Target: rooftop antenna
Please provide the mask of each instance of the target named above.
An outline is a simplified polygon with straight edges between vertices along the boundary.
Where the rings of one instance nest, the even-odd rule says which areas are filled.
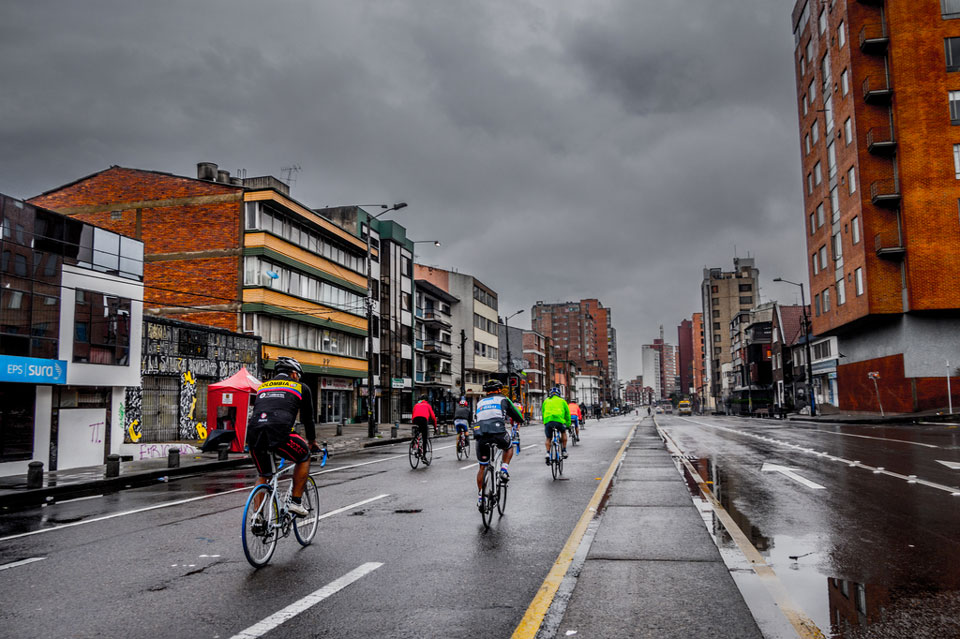
[[[302,170],[300,165],[296,164],[292,164],[292,165],[281,168],[281,175],[283,176],[283,180],[288,186],[292,187],[296,182],[296,174]]]

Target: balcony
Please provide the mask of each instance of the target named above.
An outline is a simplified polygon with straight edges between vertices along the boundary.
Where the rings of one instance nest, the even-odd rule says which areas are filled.
[[[452,386],[452,374],[448,372],[434,371],[428,371],[423,374],[423,384],[427,384],[447,386]]]
[[[868,76],[864,81],[862,87],[864,101],[868,104],[875,104],[882,105],[889,104],[892,98],[893,90],[891,82],[886,74]]]
[[[899,233],[896,231],[889,231],[876,234],[875,239],[875,249],[878,257],[894,261],[899,261],[903,259],[906,251]]]
[[[866,54],[883,55],[887,50],[889,43],[889,36],[888,36],[885,23],[880,22],[878,23],[869,23],[864,25],[859,34],[859,45],[862,52]]]
[[[871,200],[874,205],[891,208],[896,208],[899,204],[901,200],[901,196],[898,179],[893,178],[874,181],[870,186]]]
[[[451,345],[449,342],[445,342],[438,340],[432,340],[428,339],[423,341],[423,350],[428,354],[433,354],[448,358],[451,357]]]
[[[424,308],[421,314],[417,313],[423,323],[428,324],[432,324],[449,328],[451,327],[449,314],[444,313],[435,308]]]
[[[866,139],[868,152],[874,155],[887,156],[895,152],[897,144],[892,128],[888,127],[875,127],[870,129],[867,133]]]

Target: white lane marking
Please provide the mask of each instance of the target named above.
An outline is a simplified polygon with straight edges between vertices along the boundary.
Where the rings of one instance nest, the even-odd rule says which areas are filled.
[[[472,468],[474,468],[478,465],[476,464],[472,464],[459,468],[459,470],[464,470]]]
[[[233,493],[250,491],[251,487],[244,487],[224,491],[219,493],[194,497],[121,512],[69,523],[4,537],[0,537],[0,542],[41,534],[72,527],[150,511],[231,494]],[[403,457],[406,455],[396,455],[372,461],[325,470],[318,473],[311,473],[318,475],[391,460]]]
[[[30,558],[2,565],[0,565],[0,571],[32,563],[44,560],[47,557],[33,557]]]
[[[52,505],[63,504],[94,499],[101,498],[103,497],[102,493],[97,495],[88,496],[58,501],[54,501]]]
[[[815,430],[819,434],[825,434],[842,436],[860,438],[883,441],[887,441],[907,444],[931,448],[941,448],[936,445],[889,438],[869,436],[847,433],[841,433],[832,431],[820,430]]]
[[[761,472],[778,472],[789,478],[814,490],[825,489],[825,487],[803,477],[796,473],[793,469],[780,465],[764,462],[761,469]]]
[[[953,470],[957,470],[960,469],[960,462],[947,461],[941,460],[935,460],[939,463],[944,465]]]
[[[384,564],[377,562],[370,562],[362,565],[345,575],[257,623],[234,635],[231,639],[256,639],[317,604],[382,566]]]
[[[358,507],[387,497],[390,495],[388,494],[382,494],[375,497],[364,500],[320,515],[318,519],[324,519]]]
[[[950,492],[952,496],[960,496],[960,488],[945,485],[916,478],[911,476],[907,476],[880,468],[876,468],[866,464],[862,464],[859,460],[850,460],[840,457],[827,455],[829,459],[845,464],[852,468],[854,467],[872,471],[877,470],[882,474],[901,479],[908,480],[908,483],[914,483],[937,489],[946,492]],[[689,422],[747,437],[764,440],[781,445],[790,446],[789,443],[760,435],[714,424],[705,423],[697,420],[681,418]]]
[[[526,450],[534,447],[538,445],[536,444],[532,444],[521,448],[521,450]]]

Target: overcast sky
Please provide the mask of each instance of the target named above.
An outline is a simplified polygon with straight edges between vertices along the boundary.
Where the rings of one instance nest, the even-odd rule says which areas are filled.
[[[441,240],[444,246],[418,245],[419,261],[470,272],[499,293],[501,314],[524,308],[523,325],[529,327],[529,307],[536,302],[596,297],[612,309],[619,338],[620,378],[627,379],[641,373],[640,350],[664,325],[668,341],[677,342],[676,326],[698,309],[703,266],[732,267],[733,254],[756,256],[765,298],[794,302],[795,288],[769,282],[778,275],[799,281],[804,277],[804,229],[790,15],[794,0],[481,0],[208,1],[6,0],[0,29],[0,192],[24,199],[114,164],[194,176],[197,161],[211,161],[232,172],[281,175],[282,166],[300,165],[291,194],[309,207],[406,201],[410,207],[395,214],[413,239]]]

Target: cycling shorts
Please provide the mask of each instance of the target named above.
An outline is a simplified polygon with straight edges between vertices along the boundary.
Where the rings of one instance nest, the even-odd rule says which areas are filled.
[[[310,450],[308,442],[298,434],[289,433],[286,440],[273,447],[258,447],[250,449],[250,454],[261,477],[268,478],[272,477],[273,471],[271,453],[275,453],[284,459],[296,463],[301,463],[310,459]]]
[[[544,425],[545,431],[545,435],[547,439],[552,439],[553,433],[554,428],[558,429],[561,435],[566,430],[566,426],[560,422],[549,422]]]
[[[455,422],[456,432],[458,433],[463,432],[467,432],[469,427],[468,428],[468,423],[464,420],[456,420]]]
[[[579,418],[575,415],[571,415],[571,426],[576,428],[579,424]]]
[[[476,443],[476,453],[478,461],[481,465],[485,465],[489,462],[491,455],[490,445],[494,445],[501,450],[507,450],[511,444],[511,439],[508,433],[504,432],[502,433],[497,433],[479,434]]]

